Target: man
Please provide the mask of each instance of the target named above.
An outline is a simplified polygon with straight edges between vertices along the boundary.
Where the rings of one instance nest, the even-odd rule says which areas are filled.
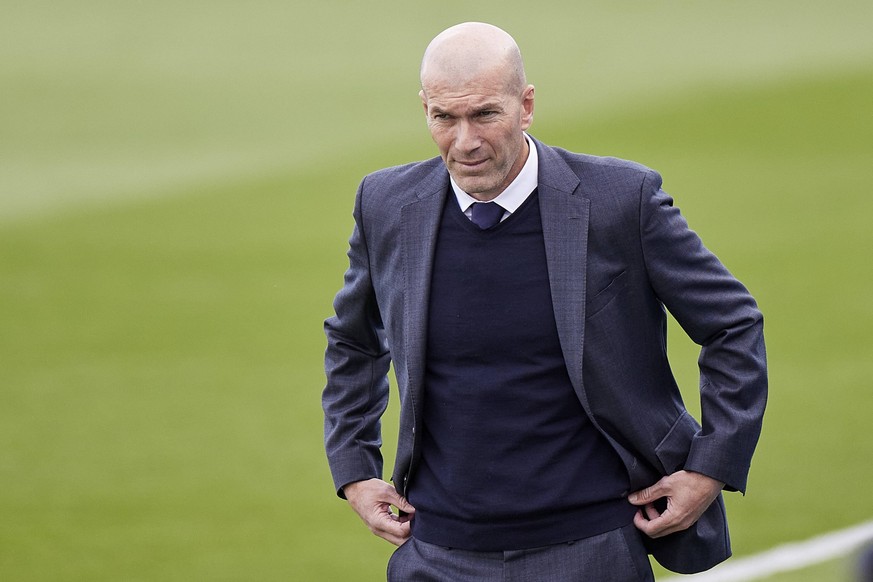
[[[484,23],[467,23],[445,30],[428,45],[421,67],[421,100],[440,158],[379,171],[363,179],[357,194],[345,283],[335,300],[336,315],[326,321],[325,444],[336,488],[374,533],[399,546],[389,563],[389,580],[652,580],[647,552],[668,568],[687,573],[706,569],[731,555],[720,490],[744,490],[751,457],[759,436],[767,389],[762,317],[752,297],[690,230],[652,170],[621,160],[574,154],[541,144],[526,134],[534,114],[534,86],[527,84],[518,46],[506,32]],[[702,428],[685,410],[666,358],[666,308],[700,346]],[[392,486],[382,480],[380,418],[387,404],[389,359],[394,365],[401,401],[399,442]]]

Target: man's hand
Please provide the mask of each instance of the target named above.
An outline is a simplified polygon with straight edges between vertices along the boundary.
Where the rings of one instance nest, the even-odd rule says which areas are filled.
[[[702,474],[683,470],[662,478],[658,482],[643,490],[631,494],[627,499],[634,505],[642,506],[633,519],[636,527],[651,538],[659,538],[691,527],[718,496],[725,484]],[[653,502],[666,497],[667,504],[666,511],[659,513]]]
[[[406,542],[410,535],[410,522],[416,509],[408,503],[406,499],[398,494],[392,485],[379,479],[374,478],[368,480],[353,482],[343,487],[343,491],[349,503],[365,523],[372,533],[398,546]],[[391,505],[408,515],[400,516],[391,511]]]

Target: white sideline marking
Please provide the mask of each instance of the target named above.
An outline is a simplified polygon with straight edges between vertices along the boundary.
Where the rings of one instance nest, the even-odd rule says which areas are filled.
[[[707,582],[743,582],[756,580],[775,574],[799,569],[846,555],[873,539],[873,520],[856,526],[822,535],[805,541],[785,544],[755,555],[726,562],[708,571],[692,575],[672,577],[662,582],[678,582],[688,580]]]

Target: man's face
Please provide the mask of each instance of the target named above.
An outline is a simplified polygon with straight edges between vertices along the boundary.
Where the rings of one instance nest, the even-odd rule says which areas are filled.
[[[481,200],[491,200],[501,193],[519,173],[526,161],[527,147],[523,132],[532,124],[534,87],[528,86],[520,91],[506,88],[500,75],[490,74],[468,82],[453,82],[449,79],[436,80],[427,84],[421,94],[429,129],[451,176],[464,191]]]

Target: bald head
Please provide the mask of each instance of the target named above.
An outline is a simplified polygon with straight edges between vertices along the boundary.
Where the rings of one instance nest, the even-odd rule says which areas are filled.
[[[436,85],[444,86],[448,84],[463,86],[482,78],[495,76],[503,81],[503,89],[510,93],[520,93],[527,85],[521,53],[515,41],[508,33],[493,25],[475,22],[470,22],[454,26],[444,31],[434,38],[426,49],[421,66],[421,80],[422,90],[427,94],[429,87]]]

